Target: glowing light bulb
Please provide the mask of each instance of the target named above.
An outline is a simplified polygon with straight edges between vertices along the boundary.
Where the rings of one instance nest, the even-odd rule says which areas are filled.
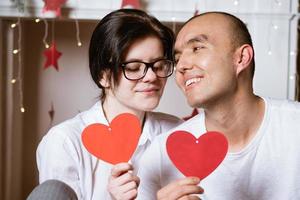
[[[18,25],[16,23],[12,23],[11,26],[11,28],[14,28]]]
[[[20,110],[23,114],[25,112],[25,108],[23,107],[21,107]]]
[[[38,19],[37,17],[35,20],[36,23],[39,23],[40,21],[39,17]]]
[[[295,78],[295,76],[294,75],[290,75],[289,78],[290,80],[294,80]]]
[[[20,51],[18,49],[14,49],[13,52],[13,54],[16,54]]]
[[[12,84],[16,83],[16,79],[12,79],[11,82]]]
[[[48,50],[49,46],[46,42],[45,47],[46,48],[47,48]]]
[[[82,44],[83,43],[79,42],[78,41],[77,46],[81,47],[79,46],[82,46]]]

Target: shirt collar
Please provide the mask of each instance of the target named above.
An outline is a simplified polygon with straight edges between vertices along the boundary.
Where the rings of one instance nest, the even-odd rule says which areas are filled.
[[[147,112],[145,115],[145,119],[144,126],[137,146],[141,146],[147,143],[147,141],[153,142],[152,141],[154,140],[155,136],[159,134],[161,132],[161,128],[159,123],[158,122],[153,116],[151,112]],[[93,105],[90,109],[84,112],[83,112],[81,117],[85,124],[85,126],[87,126],[94,123],[101,123],[106,125],[110,125],[106,118],[102,107],[101,101],[99,101]]]
[[[149,141],[151,142],[154,140],[155,136],[159,134],[161,132],[161,128],[157,121],[153,116],[151,112],[147,112],[145,116],[145,120],[144,125],[141,136],[140,137],[138,145],[139,146],[146,144],[148,140]]]
[[[94,123],[101,123],[106,125],[110,125],[109,124],[104,114],[102,106],[101,101],[99,101],[93,105],[90,109],[82,113],[81,117],[85,124],[85,126],[87,126]]]

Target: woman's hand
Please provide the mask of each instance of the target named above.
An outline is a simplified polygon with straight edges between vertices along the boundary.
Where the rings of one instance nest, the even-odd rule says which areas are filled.
[[[133,168],[131,164],[127,163],[119,163],[114,166],[111,171],[111,175],[108,182],[108,190],[113,199],[118,200],[131,200],[136,198],[137,196],[137,189],[140,181],[138,177],[132,173]]]
[[[157,200],[199,200],[200,198],[194,195],[197,194],[201,194],[205,191],[199,186],[198,186],[200,179],[196,177],[188,177],[186,178],[180,179],[173,182],[164,187],[157,192]]]

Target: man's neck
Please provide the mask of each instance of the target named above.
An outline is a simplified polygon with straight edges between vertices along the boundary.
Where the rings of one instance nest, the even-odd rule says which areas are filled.
[[[205,119],[206,129],[209,131],[215,130],[224,133],[228,140],[229,144],[229,152],[236,152],[242,150],[253,138],[256,134],[260,126],[263,119],[264,113],[264,103],[263,99],[252,94],[248,96],[236,97],[233,99],[226,100],[222,102],[222,104],[218,105],[205,109]]]

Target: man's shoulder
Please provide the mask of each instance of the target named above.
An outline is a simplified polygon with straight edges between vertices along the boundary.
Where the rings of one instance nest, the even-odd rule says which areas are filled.
[[[300,103],[295,101],[289,100],[274,99],[270,98],[266,98],[267,103],[270,107],[270,109],[277,111],[278,111],[282,114],[286,113],[290,113],[299,114],[300,116]]]

